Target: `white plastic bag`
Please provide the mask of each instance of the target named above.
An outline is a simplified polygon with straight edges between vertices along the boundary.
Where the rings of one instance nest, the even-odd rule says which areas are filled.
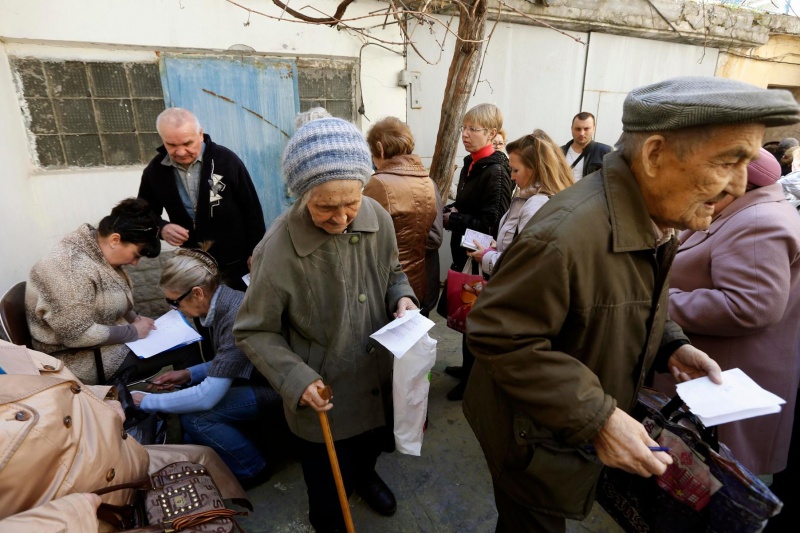
[[[433,339],[426,333],[400,358],[395,357],[393,376],[394,430],[396,449],[401,453],[420,456],[423,437],[423,428],[427,412],[428,396],[430,386],[429,373],[435,363],[437,341]]]

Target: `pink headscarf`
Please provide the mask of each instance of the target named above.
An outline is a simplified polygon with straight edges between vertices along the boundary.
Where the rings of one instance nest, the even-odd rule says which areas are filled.
[[[748,175],[747,178],[749,184],[755,187],[761,187],[773,184],[781,177],[781,166],[777,159],[769,152],[765,149],[761,147],[759,159],[751,161],[747,168]]]

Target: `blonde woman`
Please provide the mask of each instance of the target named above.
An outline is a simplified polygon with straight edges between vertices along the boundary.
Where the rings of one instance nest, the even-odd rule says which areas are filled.
[[[484,274],[491,274],[495,264],[504,250],[550,197],[573,184],[572,173],[561,150],[544,131],[537,129],[532,133],[512,142],[507,145],[511,170],[511,178],[516,184],[517,188],[511,202],[510,207],[501,220],[496,242],[490,248],[485,248],[476,243],[477,250],[469,254],[474,259],[481,262]]]
[[[465,114],[461,128],[462,142],[469,155],[465,158],[458,184],[455,202],[444,208],[443,227],[451,232],[450,246],[453,262],[450,268],[456,271],[462,271],[468,259],[467,249],[461,246],[461,239],[468,228],[497,238],[500,219],[509,207],[513,187],[511,179],[508,159],[504,153],[496,150],[492,142],[503,128],[503,115],[497,107],[491,104],[481,104],[472,108]],[[466,345],[462,340],[463,367],[449,367],[445,370],[449,375],[459,378],[461,382],[447,394],[448,400],[457,401],[462,399],[474,358]]]

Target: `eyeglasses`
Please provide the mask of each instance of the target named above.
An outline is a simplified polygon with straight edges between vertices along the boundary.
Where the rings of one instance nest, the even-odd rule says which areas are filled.
[[[499,142],[493,142],[493,145],[495,148],[505,146],[505,143],[501,141],[497,141]]]
[[[463,125],[459,127],[459,131],[462,133],[466,131],[466,132],[471,133],[476,133],[480,131],[488,131],[488,128],[477,128],[469,126],[463,126]]]
[[[172,299],[166,298],[165,299],[168,305],[174,309],[178,309],[181,301],[185,298],[192,293],[193,287],[192,287],[176,299]]]

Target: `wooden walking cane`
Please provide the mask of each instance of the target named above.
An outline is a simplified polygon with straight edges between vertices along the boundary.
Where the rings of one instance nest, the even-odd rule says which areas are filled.
[[[354,525],[350,511],[348,499],[345,489],[334,445],[327,412],[318,412],[327,450],[333,473],[336,485],[338,496],[343,514],[347,532],[350,533],[355,533]],[[329,385],[322,388],[317,388],[317,391],[324,400],[330,400],[332,397],[332,391]]]

